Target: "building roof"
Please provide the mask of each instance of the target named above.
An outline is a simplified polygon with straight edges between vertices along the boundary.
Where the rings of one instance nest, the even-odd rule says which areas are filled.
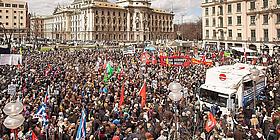
[[[108,2],[96,2],[98,1],[94,2],[94,3],[96,7],[109,8],[123,9],[125,8],[114,3]]]
[[[173,13],[166,10],[160,9],[152,8],[152,11],[156,13],[163,14],[173,14]]]

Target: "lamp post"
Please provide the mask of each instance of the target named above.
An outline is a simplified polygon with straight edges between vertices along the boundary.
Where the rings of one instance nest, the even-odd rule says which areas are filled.
[[[254,111],[256,111],[256,85],[259,78],[260,70],[259,71],[256,67],[252,67],[254,68],[250,69],[250,73],[251,73],[250,77],[253,81],[254,91],[254,99],[253,97],[254,103]]]
[[[183,89],[180,83],[176,82],[171,82],[168,86],[169,90],[171,91],[168,96],[174,103],[175,120],[176,122],[176,131],[175,136],[176,138],[174,139],[178,139],[178,121],[177,117],[178,115],[176,103],[183,97],[181,90]]]

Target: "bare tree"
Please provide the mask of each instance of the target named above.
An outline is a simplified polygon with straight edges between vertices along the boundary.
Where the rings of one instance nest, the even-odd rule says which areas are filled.
[[[178,35],[177,39],[187,40],[191,40],[193,41],[198,40],[202,40],[202,20],[200,17],[197,21],[193,22],[184,23],[179,25],[175,25],[175,32],[179,33],[179,35],[177,34]]]

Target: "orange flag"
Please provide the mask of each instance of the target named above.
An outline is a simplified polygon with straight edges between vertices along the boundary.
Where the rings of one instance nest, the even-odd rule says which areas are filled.
[[[125,85],[124,81],[121,89],[120,101],[119,102],[119,107],[121,107],[122,103],[123,105],[124,99]]]
[[[139,93],[140,94],[138,95],[142,97],[141,102],[141,107],[143,108],[145,106],[146,100],[146,83],[145,81]]]
[[[208,115],[208,119],[206,123],[205,129],[208,133],[216,126],[217,122],[212,113],[210,112]]]
[[[38,140],[38,139],[35,133],[32,131],[32,140]]]

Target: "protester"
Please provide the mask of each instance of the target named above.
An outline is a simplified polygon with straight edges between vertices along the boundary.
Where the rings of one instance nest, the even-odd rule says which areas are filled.
[[[2,110],[5,104],[9,102],[11,98],[7,93],[7,88],[10,83],[17,84],[17,92],[23,94],[17,97],[24,105],[23,114],[26,120],[18,130],[18,140],[30,139],[34,136],[41,140],[47,139],[52,140],[71,140],[77,138],[84,110],[86,125],[85,132],[87,140],[132,140],[136,138],[141,140],[194,139],[216,139],[220,138],[243,139],[249,138],[278,139],[279,135],[280,124],[279,92],[279,62],[271,61],[266,74],[268,78],[268,85],[264,94],[267,98],[259,102],[257,113],[253,114],[251,108],[241,108],[234,114],[221,115],[218,104],[210,108],[199,102],[198,98],[199,88],[205,81],[206,70],[209,66],[197,64],[191,64],[186,67],[161,66],[160,62],[143,65],[141,59],[142,51],[137,52],[133,55],[123,55],[121,51],[116,49],[106,50],[83,49],[74,51],[57,49],[49,52],[43,52],[35,51],[24,54],[22,65],[14,66],[0,66],[0,97],[1,101],[0,108]],[[185,96],[176,105],[168,96],[169,91],[168,86],[171,81],[179,81],[184,89]],[[0,138],[6,139],[12,136],[11,132],[3,124],[6,115],[1,110],[0,128]],[[220,65],[234,63],[232,59],[223,59],[217,51],[214,58],[208,57]],[[215,123],[214,128],[207,131],[205,127],[209,118],[209,112],[212,112]],[[34,117],[44,104],[46,116]],[[157,58],[157,54],[149,53]]]

